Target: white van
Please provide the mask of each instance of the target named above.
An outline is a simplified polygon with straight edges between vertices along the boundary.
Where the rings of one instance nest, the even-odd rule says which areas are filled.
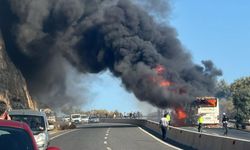
[[[81,117],[81,122],[84,123],[88,123],[89,121],[89,116],[85,114],[82,114]]]
[[[46,115],[44,112],[35,111],[27,109],[22,109],[18,110],[11,110],[9,113],[10,116],[12,120],[17,121],[24,122],[28,124],[32,131],[39,149],[40,150],[46,150],[46,147],[47,149],[49,143],[49,139],[48,128],[49,126]]]
[[[71,114],[71,118],[70,116],[71,122],[78,124],[81,123],[81,114]]]

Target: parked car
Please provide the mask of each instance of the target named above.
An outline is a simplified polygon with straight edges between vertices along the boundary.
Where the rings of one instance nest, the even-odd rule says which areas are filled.
[[[100,122],[99,118],[97,117],[90,117],[89,120],[89,122],[93,123],[97,123]]]
[[[27,123],[31,129],[34,136],[39,149],[40,150],[45,150],[48,146],[49,140],[48,127],[49,127],[45,112],[43,112],[35,111],[27,109],[23,109],[21,110],[13,110],[9,112],[9,114],[12,120],[17,121],[19,121]]]
[[[81,122],[81,115],[79,114],[71,114],[71,118],[70,116],[71,122],[72,122],[76,124],[82,123]]]
[[[47,122],[49,123],[48,130],[49,131],[54,130],[55,129],[55,125],[51,122]]]
[[[0,120],[0,148],[4,150],[39,150],[38,148],[32,132],[28,125],[26,123],[14,121],[4,120]],[[45,150],[60,150],[59,148],[55,147],[49,147]]]
[[[89,121],[89,116],[85,115],[81,115],[81,122],[84,123],[88,123]]]

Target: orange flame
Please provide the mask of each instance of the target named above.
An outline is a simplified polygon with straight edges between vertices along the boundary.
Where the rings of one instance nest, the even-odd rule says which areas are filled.
[[[207,101],[210,106],[216,107],[217,103],[217,100],[215,99],[208,99]]]
[[[158,76],[152,78],[151,80],[155,83],[161,87],[167,87],[172,85],[172,83],[164,78],[162,75],[166,72],[166,68],[162,65],[157,65],[154,69]]]
[[[159,74],[163,74],[165,71],[166,70],[163,65],[157,65],[155,69],[156,72],[159,76]]]
[[[158,84],[162,87],[167,87],[171,85],[171,82],[167,81],[169,80],[165,80],[163,81],[162,81]]]
[[[183,109],[184,108],[176,108],[176,110],[177,118],[182,120],[183,119],[187,118],[187,115]]]

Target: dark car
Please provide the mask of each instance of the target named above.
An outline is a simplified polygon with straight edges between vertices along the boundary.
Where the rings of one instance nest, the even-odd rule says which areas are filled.
[[[0,148],[4,150],[38,150],[38,148],[32,132],[28,125],[26,123],[18,122],[14,121],[0,120]],[[59,148],[55,147],[48,147],[47,150],[60,150]]]

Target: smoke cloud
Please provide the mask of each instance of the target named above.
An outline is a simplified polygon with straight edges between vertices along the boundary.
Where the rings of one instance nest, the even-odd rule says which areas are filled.
[[[66,92],[68,84],[66,82],[68,74],[74,68],[80,73],[97,73],[108,69],[117,77],[121,78],[125,89],[130,92],[133,92],[139,100],[148,102],[155,106],[163,108],[167,106],[179,104],[191,100],[194,96],[213,95],[216,77],[222,74],[220,70],[216,69],[211,61],[204,61],[202,66],[197,65],[192,62],[190,54],[185,50],[177,38],[177,34],[174,28],[166,24],[162,25],[157,23],[146,11],[137,5],[142,4],[140,0],[136,4],[128,0],[34,0],[1,0],[0,5],[0,25],[6,45],[8,53],[16,65],[21,70],[29,84],[32,94],[45,102],[54,104],[54,106],[59,107],[66,103],[79,104],[78,98],[74,98],[75,93]],[[151,80],[159,76],[154,70],[157,65],[165,66],[166,70],[161,76],[173,84],[168,87],[162,87]],[[165,1],[166,7],[160,7],[159,3],[149,0],[145,6],[153,6],[157,11],[163,8],[169,8],[168,1]],[[71,67],[66,67],[66,64],[70,64]],[[49,95],[46,93],[51,93],[49,97],[43,95]],[[164,13],[169,14],[168,9]]]

